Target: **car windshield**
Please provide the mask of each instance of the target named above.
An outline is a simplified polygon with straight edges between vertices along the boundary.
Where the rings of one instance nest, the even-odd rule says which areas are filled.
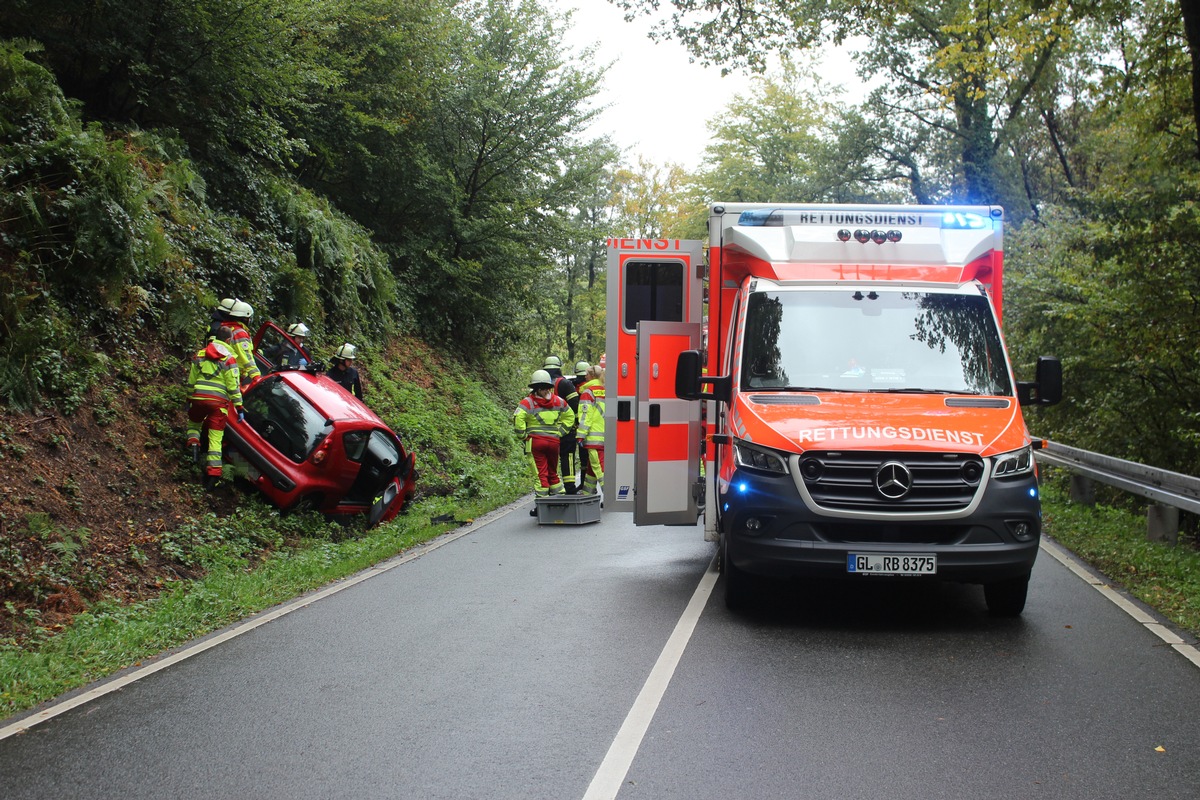
[[[281,453],[296,463],[302,462],[330,431],[332,425],[304,397],[277,376],[268,378],[254,385],[245,395],[244,404],[248,422],[266,441]]]
[[[833,289],[821,290],[752,292],[748,300],[740,385],[745,389],[762,389],[897,392],[939,392],[960,394],[1011,395],[1012,391],[1001,340],[986,296],[916,291],[870,291]]]

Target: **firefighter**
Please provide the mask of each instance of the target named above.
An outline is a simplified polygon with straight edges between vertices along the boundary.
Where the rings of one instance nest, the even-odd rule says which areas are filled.
[[[583,476],[586,470],[587,455],[584,450],[584,437],[578,433],[578,427],[583,425],[585,418],[583,407],[583,386],[588,380],[587,372],[590,367],[589,362],[581,360],[575,363],[573,383],[579,395],[579,405],[577,409],[576,452],[576,465],[579,475],[578,484],[581,488],[583,484]]]
[[[533,371],[529,385],[530,393],[520,401],[514,413],[514,427],[517,434],[524,442],[524,452],[538,476],[534,488],[536,497],[545,497],[564,493],[564,481],[556,469],[560,456],[560,443],[565,433],[574,428],[576,421],[574,411],[565,400],[556,394],[553,379],[547,369]],[[529,515],[537,516],[536,504]]]
[[[243,384],[251,382],[260,377],[260,372],[254,357],[254,345],[253,338],[247,327],[253,314],[252,305],[240,300],[227,298],[221,301],[215,313],[221,327],[227,327],[233,330],[232,350],[238,362],[240,376]],[[210,332],[210,340],[215,338]]]
[[[189,397],[187,441],[194,460],[199,460],[200,435],[204,424],[208,429],[204,484],[210,488],[222,475],[222,442],[231,403],[240,421],[244,419],[237,360],[231,344],[235,332],[231,328],[222,326],[207,344],[193,355],[188,376]]]
[[[561,373],[562,362],[559,357],[551,355],[546,357],[543,368],[551,377],[555,393],[567,402],[573,413],[578,420],[579,395],[573,382]],[[560,445],[560,473],[563,477],[566,494],[574,494],[578,492],[578,485],[576,479],[576,438],[573,426],[562,438]]]
[[[296,323],[288,327],[287,332],[295,341],[299,349],[286,340],[281,341],[276,360],[278,366],[295,366],[302,367],[309,364],[305,348],[305,341],[311,332],[304,323]]]
[[[580,418],[576,434],[581,446],[582,494],[596,494],[603,480],[604,465],[605,423],[604,419],[605,405],[604,369],[596,365],[588,368],[585,374],[586,379],[579,388],[580,394]]]
[[[364,393],[357,369],[352,365],[356,358],[356,348],[353,344],[345,343],[336,351],[333,361],[333,367],[328,371],[327,375],[360,400],[364,400]]]

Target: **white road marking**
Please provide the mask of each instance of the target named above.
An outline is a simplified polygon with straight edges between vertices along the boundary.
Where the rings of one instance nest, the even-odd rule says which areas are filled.
[[[1070,557],[1067,551],[1056,544],[1043,539],[1040,545],[1042,549],[1099,592],[1105,597],[1195,665],[1200,668],[1200,649],[1184,640],[1173,631],[1108,585],[1096,575]]]
[[[708,600],[718,577],[716,566],[717,560],[714,556],[649,675],[584,795],[584,800],[611,800],[617,796],[649,726]]]
[[[121,689],[139,680],[318,601],[414,560],[430,552],[478,530],[484,525],[526,505],[526,499],[484,516],[470,524],[445,534],[409,552],[385,561],[346,579],[252,617],[218,634],[186,646],[170,655],[130,670],[115,678],[0,728],[0,741],[14,735],[24,733],[30,728],[107,694]]]

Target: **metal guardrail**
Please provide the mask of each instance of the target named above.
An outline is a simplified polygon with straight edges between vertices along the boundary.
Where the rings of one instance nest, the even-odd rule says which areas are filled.
[[[1035,453],[1039,463],[1064,467],[1077,474],[1147,498],[1163,505],[1200,515],[1200,478],[1193,477],[1047,441],[1045,447]]]

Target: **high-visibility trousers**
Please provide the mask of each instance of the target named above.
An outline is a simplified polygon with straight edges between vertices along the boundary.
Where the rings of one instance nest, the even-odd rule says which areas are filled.
[[[566,485],[565,490],[569,493],[574,493],[577,485],[576,477],[578,469],[577,456],[577,441],[574,432],[561,437],[559,448],[560,473]]]
[[[604,448],[600,446],[595,447],[587,446],[582,449],[587,459],[583,462],[583,472],[582,491],[586,494],[595,494],[599,485],[603,481],[604,471]]]
[[[552,438],[535,436],[526,441],[526,457],[531,462],[537,477],[534,486],[535,496],[546,496],[564,493],[563,481],[557,470],[560,453],[559,441]]]
[[[224,401],[204,399],[191,399],[188,410],[188,444],[199,444],[201,431],[204,425],[208,426],[207,449],[205,457],[206,475],[220,477],[222,470],[222,461],[221,456],[223,435],[228,419],[228,403]]]

